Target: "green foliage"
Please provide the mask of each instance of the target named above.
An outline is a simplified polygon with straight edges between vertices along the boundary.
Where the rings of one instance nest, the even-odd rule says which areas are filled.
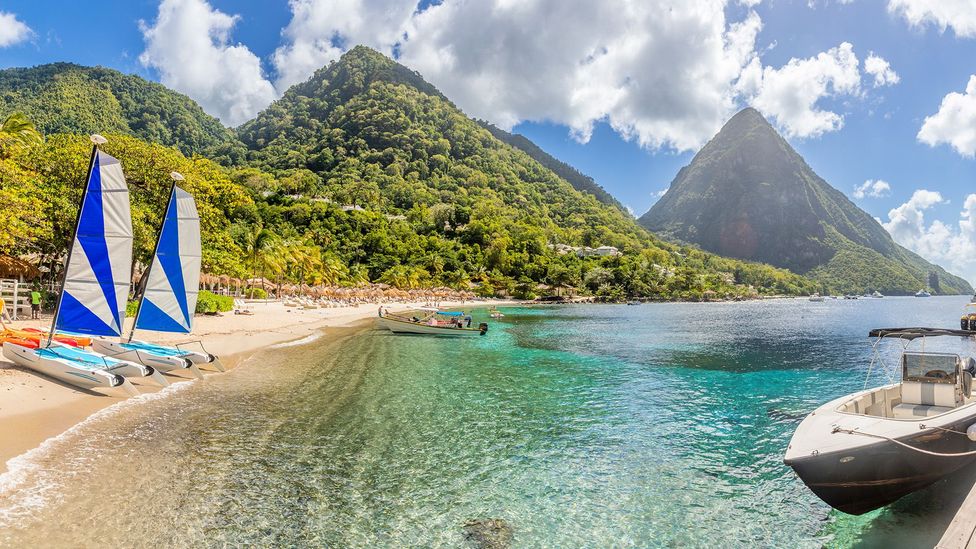
[[[228,296],[217,295],[202,289],[199,293],[195,312],[199,314],[222,312],[227,312],[233,310],[234,306],[234,301],[232,297]]]
[[[186,154],[202,153],[226,163],[243,159],[243,148],[230,131],[222,126],[218,120],[208,115],[192,100],[157,83],[102,67],[85,67],[67,63],[55,63],[31,68],[13,68],[0,71],[0,112],[21,111],[45,134],[59,133],[100,134],[112,133],[133,135],[148,141],[174,146]]]
[[[678,241],[694,243],[709,251],[723,255],[770,263],[816,279],[823,287],[841,293],[860,293],[877,290],[887,294],[910,294],[929,285],[928,274],[934,271],[944,293],[973,293],[967,282],[928,262],[897,244],[879,223],[813,172],[800,156],[756,110],[745,109],[731,119],[676,177],[667,193],[639,220],[646,228]]]
[[[268,295],[266,291],[262,288],[255,287],[253,288],[247,288],[245,291],[245,297],[252,299],[267,299]]]
[[[126,310],[125,317],[133,317],[136,315],[138,308],[138,301],[134,300],[128,300],[126,306]]]
[[[103,149],[121,160],[130,186],[137,262],[148,263],[170,186],[169,172],[179,170],[186,178],[184,187],[195,196],[201,219],[205,272],[243,277],[260,276],[275,282],[354,285],[377,280],[401,288],[440,286],[474,290],[482,295],[536,296],[571,288],[610,300],[636,296],[675,299],[809,293],[820,288],[812,280],[766,265],[726,259],[691,248],[660,241],[619,208],[599,201],[593,188],[578,189],[524,151],[503,142],[461,112],[417,74],[367,48],[357,47],[304,83],[293,87],[256,119],[239,128],[239,137],[248,146],[247,161],[229,167],[125,134],[134,134],[196,152],[215,146],[235,146],[183,97],[113,71],[63,65],[0,71],[0,105],[18,105],[37,119],[39,127],[87,133],[96,129],[110,139]],[[40,252],[44,257],[57,257],[67,247],[91,147],[84,134],[56,134],[0,160],[0,202],[18,213],[13,223],[0,216],[0,253]],[[623,255],[598,257],[557,252],[557,245],[617,247]],[[141,98],[141,104],[161,111],[140,126],[132,122],[140,107],[126,98]],[[214,300],[201,294],[200,307],[209,310]],[[182,127],[172,117],[188,117]]]

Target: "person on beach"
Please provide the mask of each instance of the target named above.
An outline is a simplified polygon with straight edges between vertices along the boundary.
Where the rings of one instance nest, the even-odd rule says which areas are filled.
[[[40,306],[41,302],[41,294],[37,285],[35,285],[30,293],[31,303],[31,319],[34,320],[39,319]]]

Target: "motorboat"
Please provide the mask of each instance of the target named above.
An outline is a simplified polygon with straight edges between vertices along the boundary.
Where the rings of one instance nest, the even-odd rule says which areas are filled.
[[[847,395],[824,404],[808,415],[797,428],[786,451],[784,461],[814,493],[829,505],[845,513],[859,515],[889,504],[904,496],[929,485],[972,462],[976,457],[976,401],[972,389],[976,360],[950,353],[926,351],[925,339],[940,337],[973,338],[974,332],[964,330],[924,328],[873,329],[869,335],[875,339],[875,362],[882,362],[878,348],[884,340],[896,340],[906,343],[899,359],[901,381]],[[922,339],[921,350],[914,350],[909,343]]]
[[[824,296],[818,293],[813,293],[815,294],[810,295],[808,299],[811,302],[824,302],[825,300]]]
[[[885,296],[877,290],[873,292],[870,297],[875,298],[884,298]]]
[[[860,298],[856,295],[852,294],[846,294],[848,295],[844,295],[843,299],[848,300],[856,300]]]
[[[409,316],[391,313],[384,307],[379,308],[378,324],[396,334],[413,334],[455,336],[470,336],[485,335],[488,330],[488,323],[480,323],[477,328],[471,327],[472,317],[462,312],[446,311],[430,308],[423,308]]]
[[[167,372],[178,369],[190,369],[198,378],[203,377],[197,365],[212,364],[217,370],[224,371],[218,358],[201,347],[202,352],[181,347],[165,346],[134,339],[136,329],[163,332],[190,334],[198,295],[201,264],[201,249],[199,217],[193,196],[176,184],[185,179],[177,172],[171,172],[173,183],[159,232],[151,264],[144,274],[134,322],[127,339],[106,337],[94,339],[92,345],[95,350],[106,355],[133,361]]]
[[[629,306],[636,306],[641,304],[641,302],[636,300],[630,300],[632,301],[628,301],[627,304]]]
[[[505,315],[494,307],[493,307],[489,309],[489,314],[490,318],[495,319],[499,319],[504,318]]]
[[[131,392],[137,392],[125,378],[136,376],[153,377],[156,381],[165,384],[154,368],[66,345],[54,339],[61,333],[70,333],[85,337],[121,334],[129,287],[133,237],[128,190],[119,160],[99,150],[99,144],[106,142],[104,137],[92,135],[93,148],[72,241],[63,274],[62,286],[50,331],[43,337],[29,339],[13,337],[3,338],[3,353],[6,358],[21,366],[83,388],[124,386]]]
[[[923,297],[928,298],[926,297],[931,297],[931,293],[930,293],[924,289],[922,289],[915,293],[915,297]]]

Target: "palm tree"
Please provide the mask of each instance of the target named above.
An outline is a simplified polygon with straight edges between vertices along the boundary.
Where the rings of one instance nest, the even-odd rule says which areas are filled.
[[[41,134],[37,131],[33,123],[23,113],[17,112],[13,112],[6,117],[0,127],[0,157],[6,158],[12,155],[15,151],[33,146],[43,141]]]
[[[259,275],[263,276],[270,271],[275,272],[280,268],[280,256],[275,253],[278,241],[277,235],[260,224],[256,224],[241,234],[242,247],[247,255],[249,267],[253,275]]]

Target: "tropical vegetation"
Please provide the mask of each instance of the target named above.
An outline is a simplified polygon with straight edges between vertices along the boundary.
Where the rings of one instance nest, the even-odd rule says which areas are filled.
[[[657,239],[617,206],[600,201],[594,188],[577,188],[522,149],[503,142],[458,109],[417,74],[374,51],[359,46],[297,86],[234,134],[222,132],[189,100],[160,86],[106,70],[62,65],[0,72],[0,110],[18,108],[47,132],[43,141],[26,137],[0,154],[0,208],[17,214],[0,216],[0,254],[35,254],[56,273],[66,246],[91,146],[85,134],[97,128],[110,141],[102,148],[122,161],[131,189],[137,263],[147,263],[174,169],[186,176],[185,187],[196,196],[203,230],[204,268],[208,273],[310,284],[352,285],[375,281],[403,288],[443,286],[476,290],[483,295],[508,294],[523,297],[576,291],[612,299],[643,297],[666,299],[809,293],[818,287],[812,280],[767,265],[729,259]],[[50,97],[69,100],[74,112],[61,123],[35,94]],[[182,125],[163,106],[172,106],[187,118]],[[619,253],[592,254],[587,248],[614,247]],[[143,98],[144,113],[126,98]]]

